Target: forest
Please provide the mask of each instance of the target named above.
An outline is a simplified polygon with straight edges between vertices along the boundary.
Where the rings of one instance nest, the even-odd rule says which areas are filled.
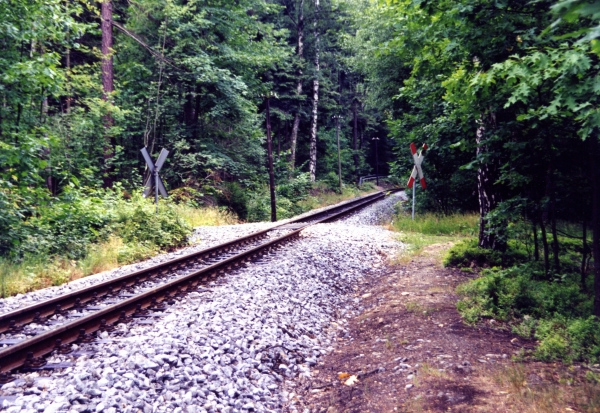
[[[6,290],[4,274],[18,270],[23,278],[37,280],[35,272],[54,266],[54,284],[63,282],[103,243],[118,249],[118,262],[130,262],[186,243],[192,226],[200,221],[194,210],[212,211],[213,220],[260,221],[290,217],[312,207],[311,194],[341,192],[356,194],[359,177],[377,173],[404,187],[413,166],[409,144],[429,145],[423,166],[427,179],[427,191],[417,190],[417,211],[443,216],[476,212],[480,216],[475,238],[455,246],[447,260],[449,265],[486,267],[481,278],[463,289],[462,315],[473,322],[485,316],[514,320],[515,329],[543,341],[540,358],[600,359],[600,191],[600,22],[600,1],[592,0],[201,0],[5,0],[0,3],[0,259],[3,295],[20,292]],[[140,193],[148,171],[140,150],[145,147],[154,160],[163,147],[170,153],[160,174],[171,196],[162,202],[159,216]]]

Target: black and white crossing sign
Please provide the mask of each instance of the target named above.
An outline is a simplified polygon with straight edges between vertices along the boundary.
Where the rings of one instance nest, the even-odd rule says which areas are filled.
[[[162,149],[156,162],[155,165],[145,147],[140,150],[141,151],[141,152],[148,166],[150,173],[145,183],[144,182],[145,189],[143,193],[144,197],[148,197],[154,192],[156,205],[158,205],[158,197],[159,191],[162,196],[166,198],[168,194],[164,185],[159,175],[159,173],[169,153],[166,149]]]

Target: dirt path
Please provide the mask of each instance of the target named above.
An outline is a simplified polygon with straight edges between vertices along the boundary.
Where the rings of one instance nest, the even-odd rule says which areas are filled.
[[[298,405],[314,413],[371,412],[569,412],[577,411],[596,412],[600,402],[597,385],[587,385],[578,366],[558,366],[554,364],[513,362],[513,358],[532,348],[534,344],[524,342],[508,331],[484,325],[475,328],[463,324],[456,309],[455,287],[473,276],[467,273],[440,267],[440,255],[449,245],[435,245],[429,247],[408,263],[392,265],[384,276],[364,285],[356,294],[365,310],[359,317],[331,326],[339,331],[335,350],[314,367],[312,380],[295,389]],[[579,400],[586,403],[587,409],[581,409]]]

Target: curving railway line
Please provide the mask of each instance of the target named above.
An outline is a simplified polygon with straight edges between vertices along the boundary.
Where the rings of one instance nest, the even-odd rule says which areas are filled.
[[[0,383],[10,381],[13,377],[11,373],[17,371],[29,371],[43,368],[46,363],[45,358],[54,352],[70,353],[72,343],[93,341],[98,331],[111,331],[119,323],[125,323],[135,319],[142,319],[162,310],[175,299],[200,288],[205,282],[246,263],[259,259],[298,237],[302,230],[312,225],[337,219],[384,198],[387,192],[378,192],[351,200],[255,233],[147,268],[5,313],[0,316]]]

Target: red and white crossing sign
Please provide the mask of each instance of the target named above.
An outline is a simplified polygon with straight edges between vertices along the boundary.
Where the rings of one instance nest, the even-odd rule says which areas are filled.
[[[428,147],[425,143],[422,149],[418,154],[415,144],[411,142],[410,147],[414,159],[415,165],[412,172],[407,185],[408,188],[412,188],[414,184],[415,179],[418,175],[422,188],[426,190],[426,183],[421,166],[421,164],[424,158],[424,153]]]

